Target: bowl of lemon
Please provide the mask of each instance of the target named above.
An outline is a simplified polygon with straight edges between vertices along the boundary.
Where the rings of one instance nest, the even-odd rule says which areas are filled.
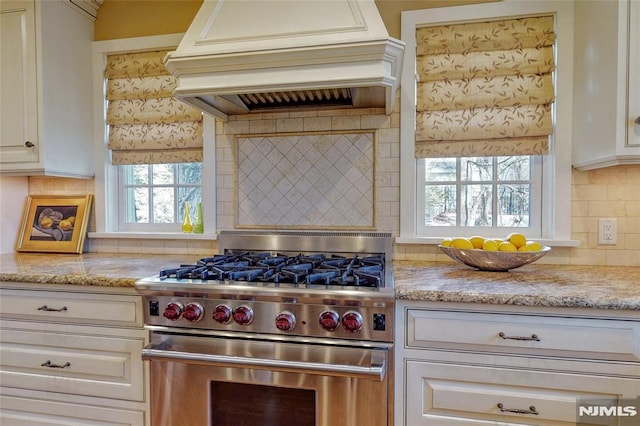
[[[484,271],[508,271],[536,261],[548,253],[552,249],[537,242],[529,240],[522,233],[511,233],[504,239],[485,238],[480,236],[449,238],[445,238],[439,248],[452,259],[462,264]]]

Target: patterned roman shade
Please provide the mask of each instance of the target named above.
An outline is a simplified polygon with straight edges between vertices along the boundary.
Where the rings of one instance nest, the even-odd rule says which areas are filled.
[[[107,59],[105,75],[107,82],[106,97],[108,101],[107,122],[109,129],[108,146],[112,154],[112,164],[148,164],[190,162],[202,162],[202,112],[171,96],[176,84],[176,78],[167,71],[162,61],[167,51],[150,52],[110,55]]]
[[[416,157],[492,156],[542,154],[548,153],[548,137],[552,132],[552,105],[554,101],[553,72],[555,68],[554,51],[555,37],[553,16],[544,16],[488,22],[479,22],[420,28],[417,32],[417,71],[418,75],[416,117]]]

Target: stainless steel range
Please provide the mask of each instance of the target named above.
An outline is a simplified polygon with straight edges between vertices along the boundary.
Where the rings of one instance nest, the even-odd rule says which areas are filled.
[[[152,425],[284,425],[290,423],[300,426],[357,425],[392,425],[392,385],[394,296],[391,265],[392,242],[390,234],[349,232],[243,231],[224,231],[220,236],[221,253],[187,265],[170,265],[156,276],[138,281],[135,289],[143,295],[145,327],[151,332],[150,344],[143,350],[143,358],[150,361]]]

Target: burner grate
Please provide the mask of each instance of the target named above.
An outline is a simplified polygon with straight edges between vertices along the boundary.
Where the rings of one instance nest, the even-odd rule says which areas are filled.
[[[279,253],[226,250],[224,254],[200,259],[193,265],[180,265],[179,267],[162,269],[159,274],[159,279],[174,279],[178,280],[189,279],[223,281],[238,281],[276,283],[305,284],[374,287],[381,287],[383,282],[384,266],[384,255],[344,255],[313,253],[284,254]]]

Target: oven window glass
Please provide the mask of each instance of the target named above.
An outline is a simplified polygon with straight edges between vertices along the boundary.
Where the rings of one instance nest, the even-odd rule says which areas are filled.
[[[280,426],[285,425],[308,426],[315,426],[315,406],[316,396],[314,390],[286,388],[260,385],[211,381],[211,424],[217,426]]]

